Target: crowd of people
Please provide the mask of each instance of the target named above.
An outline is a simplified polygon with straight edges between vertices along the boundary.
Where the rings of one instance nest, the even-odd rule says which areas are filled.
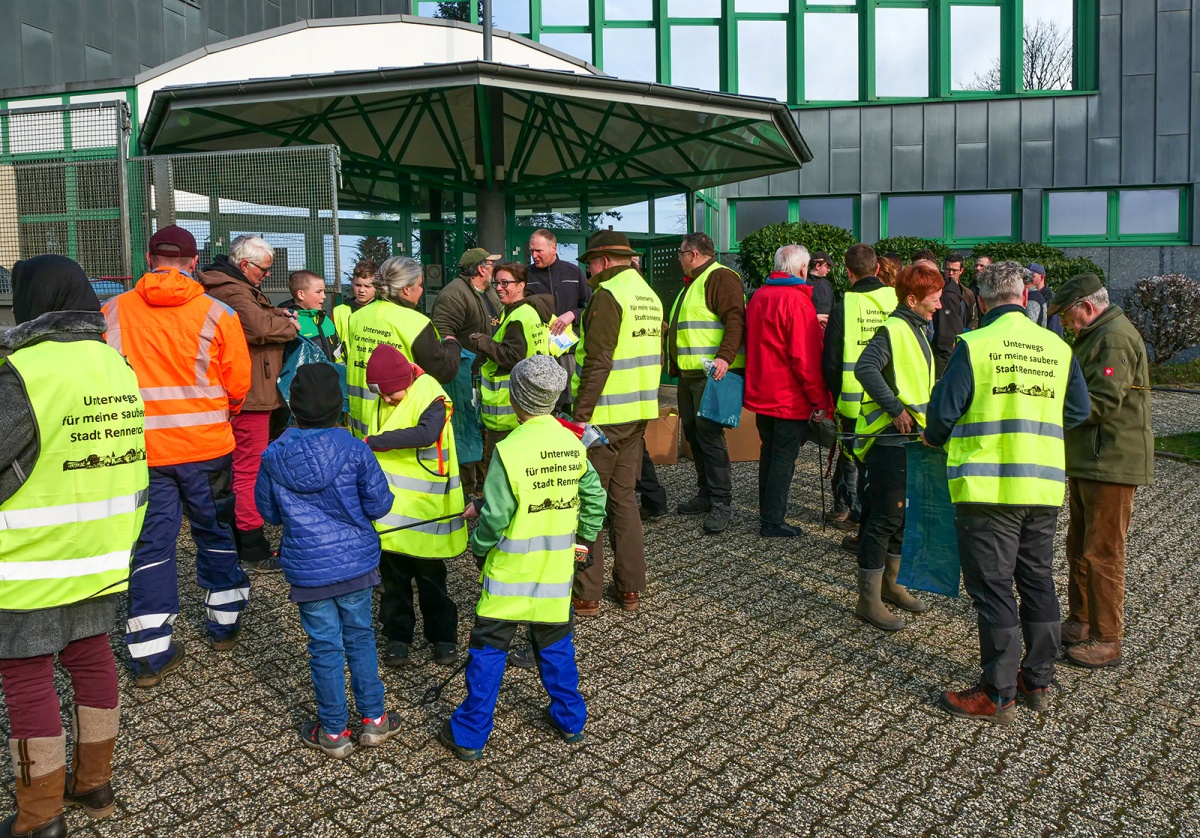
[[[1140,338],[1094,274],[1075,276],[1051,294],[1041,267],[977,258],[973,287],[963,283],[965,259],[920,253],[909,263],[860,243],[843,256],[850,286],[840,295],[829,279],[833,259],[798,243],[781,247],[765,285],[751,293],[702,232],[680,241],[683,288],[667,307],[648,283],[626,235],[608,230],[592,234],[577,267],[559,258],[554,232],[538,229],[530,238],[531,266],[471,248],[425,316],[422,265],[404,256],[354,266],[350,298],[325,313],[325,279],[305,270],[290,276],[291,303],[277,307],[262,290],[276,253],[262,237],[241,236],[202,270],[192,234],[174,225],[160,229],[147,244],[147,271],[131,290],[100,305],[80,266],[52,254],[18,262],[12,273],[16,327],[3,336],[0,395],[7,437],[0,445],[0,671],[10,722],[18,808],[0,835],[63,836],[65,803],[100,818],[114,811],[111,760],[120,722],[116,664],[107,633],[116,620],[116,594],[128,589],[125,643],[136,688],[154,688],[180,667],[189,652],[172,631],[179,612],[176,542],[185,516],[190,526],[212,652],[236,648],[254,574],[282,573],[306,634],[318,716],[300,728],[302,742],[334,758],[387,741],[401,726],[385,705],[379,667],[411,666],[418,611],[434,664],[458,664],[459,608],[448,592],[446,561],[469,550],[481,574],[466,667],[467,696],[439,731],[439,740],[465,761],[484,754],[506,665],[536,667],[549,696],[548,720],[566,743],[582,739],[587,713],[575,660],[573,620],[598,617],[605,593],[626,611],[638,610],[648,582],[643,523],[669,511],[643,438],[658,415],[662,373],[677,379],[680,422],[692,452],[696,493],[675,507],[706,535],[722,534],[734,519],[734,479],[724,427],[700,410],[709,383],[738,376],[759,434],[758,521],[762,538],[799,538],[805,531],[787,520],[796,457],[810,438],[837,448],[833,506],[825,515],[858,559],[857,616],[880,631],[902,630],[906,621],[887,606],[918,615],[931,607],[900,585],[908,445],[944,449],[964,584],[978,612],[981,672],[976,686],[940,696],[948,713],[1005,725],[1014,719],[1016,700],[1046,711],[1056,660],[1102,668],[1121,662],[1125,540],[1136,486],[1152,481],[1147,362]],[[1058,512],[1068,494],[1068,614],[1064,622],[1050,571]],[[56,656],[73,679],[71,770],[53,678]],[[286,400],[279,381],[303,345],[317,346],[321,360],[292,366]],[[377,585],[384,653],[377,653],[372,606]],[[352,734],[345,685],[347,667],[360,727]],[[272,545],[263,523],[283,526],[280,544]]]

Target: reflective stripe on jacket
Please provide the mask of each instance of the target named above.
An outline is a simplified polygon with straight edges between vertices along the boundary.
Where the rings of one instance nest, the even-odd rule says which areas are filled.
[[[513,430],[519,425],[510,400],[509,389],[510,372],[500,373],[496,362],[489,359],[480,367],[481,389],[482,422],[486,428],[497,431]],[[526,341],[526,358],[539,354],[549,354],[548,329],[535,308],[531,304],[520,305],[506,313],[492,339],[497,343],[502,342],[511,322],[520,322]]]
[[[954,427],[947,445],[949,486],[952,502],[1059,507],[1064,499],[1065,468],[1063,414],[1071,362],[1071,349],[1053,333],[1036,325],[1022,312],[1009,312],[983,328],[959,336],[968,346],[974,384],[972,401]]]
[[[4,361],[21,376],[37,427],[39,446],[38,463],[20,488],[0,506],[0,609],[18,611],[56,607],[126,590],[132,552],[142,526],[146,508],[149,479],[142,422],[143,405],[136,376],[121,357],[99,341],[85,340],[68,342],[44,341],[19,349]]]
[[[709,308],[705,291],[706,281],[713,272],[723,269],[730,270],[715,260],[702,273],[686,284],[677,297],[672,308],[670,322],[676,330],[677,352],[676,363],[680,371],[704,371],[704,359],[712,360],[716,358],[721,342],[724,326],[718,315]],[[739,348],[730,369],[739,370],[745,368],[746,362],[745,342]]]
[[[871,339],[898,304],[894,288],[885,286],[869,292],[847,293],[844,298],[844,329],[841,388],[837,398],[836,409],[840,415],[853,419],[859,416],[863,395],[862,387],[853,373],[856,362]]]
[[[574,566],[574,545],[579,516],[579,481],[587,470],[586,450],[576,437],[549,415],[532,417],[495,446],[502,463],[518,508],[496,546],[488,552],[481,574],[481,594],[476,610],[478,616],[491,619],[545,623],[567,623],[569,618]]]

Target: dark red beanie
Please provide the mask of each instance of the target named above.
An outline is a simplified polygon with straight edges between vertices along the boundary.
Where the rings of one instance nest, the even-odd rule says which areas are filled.
[[[381,393],[391,393],[408,389],[414,381],[414,371],[412,365],[402,352],[390,345],[380,343],[373,351],[368,361],[366,372],[367,383],[376,385]]]

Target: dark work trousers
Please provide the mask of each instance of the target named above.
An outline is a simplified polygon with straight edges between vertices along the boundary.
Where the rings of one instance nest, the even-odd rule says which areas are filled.
[[[644,437],[647,421],[600,426],[609,443],[588,448],[587,455],[607,493],[607,526],[613,554],[611,562],[614,587],[617,593],[645,591],[646,569],[643,524],[638,510],[635,486],[641,471]],[[605,580],[605,556],[604,539],[602,533],[596,540],[591,552],[593,563],[591,567],[575,576],[573,597],[586,601],[597,601],[602,598]]]
[[[905,449],[900,445],[885,445],[877,441],[867,453],[865,458],[866,474],[864,497],[862,504],[864,515],[859,553],[859,568],[865,570],[883,570],[887,554],[899,554],[902,545],[905,516],[907,463]]]
[[[957,504],[956,509],[956,530],[965,587],[974,602],[978,617],[983,686],[1006,699],[1015,698],[1018,670],[1023,671],[1028,688],[1041,688],[1051,683],[1060,651],[1060,608],[1052,575],[1053,544],[1059,510],[1050,507],[979,504]],[[1013,594],[1014,579],[1020,597],[1019,626],[1017,604]],[[1026,654],[1021,660],[1022,635]]]
[[[864,480],[864,471],[853,457],[840,445],[832,479],[833,511],[837,514],[848,513],[850,519],[857,522],[862,520],[860,501]],[[853,433],[856,421],[839,415],[837,419],[841,433]],[[847,448],[852,447],[851,440],[846,439],[842,442]]]
[[[722,426],[696,415],[708,377],[701,373],[682,373],[679,378],[678,393],[678,406],[684,434],[690,446],[697,473],[698,496],[716,505],[727,505],[732,503],[731,469],[727,445]]]
[[[380,618],[385,639],[409,644],[413,642],[416,622],[412,586],[415,580],[423,621],[423,634],[430,643],[457,644],[457,609],[447,590],[447,573],[445,560],[418,558],[386,550],[381,553],[380,570],[384,587],[380,602]]]
[[[809,424],[807,420],[778,418],[756,413],[756,423],[761,442],[759,465],[759,498],[760,520],[762,526],[778,526],[784,523],[796,460],[800,448],[807,439]]]
[[[636,484],[636,491],[641,499],[641,507],[651,514],[661,514],[667,510],[667,495],[665,489],[658,480],[654,464],[647,450],[643,447],[641,474]]]

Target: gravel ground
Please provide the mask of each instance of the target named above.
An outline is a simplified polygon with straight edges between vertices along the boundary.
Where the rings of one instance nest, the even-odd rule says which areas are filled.
[[[1200,431],[1200,395],[1168,393],[1154,393],[1152,398],[1151,415],[1151,423],[1155,436],[1161,436]]]
[[[1200,666],[1192,653],[1200,627],[1196,531],[1200,484],[1192,466],[1159,460],[1157,485],[1139,491],[1130,539],[1125,662],[1120,669],[1092,672],[1060,666],[1054,711],[1040,715],[1022,708],[1014,725],[1003,729],[951,718],[934,705],[937,690],[969,686],[978,676],[975,620],[967,598],[934,598],[934,607],[896,634],[882,634],[853,618],[854,562],[837,548],[841,533],[821,530],[812,448],[802,451],[789,516],[806,531],[789,544],[757,537],[755,463],[735,465],[736,520],[724,536],[704,537],[695,520],[672,515],[650,522],[646,533],[651,582],[641,611],[626,614],[611,602],[577,628],[578,658],[590,714],[585,743],[565,746],[543,720],[544,695],[533,672],[510,671],[500,692],[495,731],[481,762],[461,764],[434,740],[436,729],[464,694],[461,680],[447,688],[444,702],[418,708],[420,694],[448,671],[430,663],[428,647],[418,643],[413,668],[384,673],[389,705],[404,719],[400,736],[336,762],[300,745],[295,727],[315,714],[302,631],[282,578],[256,578],[240,647],[220,654],[206,646],[190,541],[181,537],[182,614],[175,628],[190,648],[185,665],[153,690],[133,690],[117,634],[124,722],[115,758],[118,810],[110,820],[91,822],[77,810],[67,815],[72,834],[89,836],[340,835],[678,835],[682,834],[955,835],[1183,835],[1200,833]],[[469,559],[451,561],[451,591],[464,614],[460,630],[465,645],[476,582]],[[674,502],[688,495],[694,474],[687,463],[660,470]],[[1056,580],[1064,597],[1066,573],[1060,538]],[[10,796],[13,778],[5,760],[0,784]]]

